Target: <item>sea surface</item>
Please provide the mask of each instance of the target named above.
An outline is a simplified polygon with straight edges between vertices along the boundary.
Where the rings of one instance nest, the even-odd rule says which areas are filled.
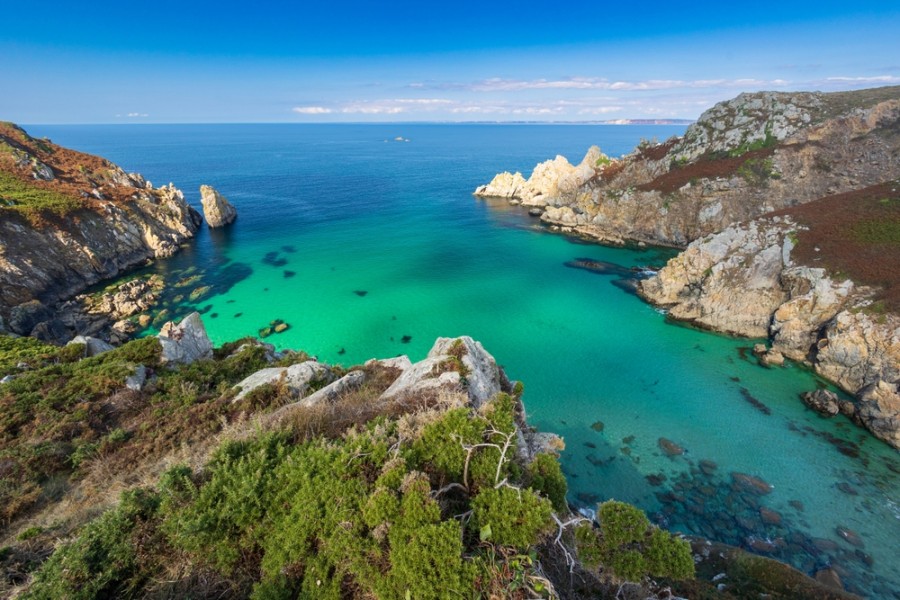
[[[211,232],[206,227],[180,255],[150,267],[168,278],[168,317],[199,309],[215,343],[258,334],[279,319],[290,327],[265,339],[281,348],[303,349],[329,363],[356,364],[370,358],[408,354],[414,361],[423,358],[437,336],[469,335],[482,342],[514,380],[523,380],[529,423],[566,439],[562,461],[570,483],[569,501],[582,507],[611,497],[635,503],[668,529],[710,537],[789,562],[808,573],[832,566],[848,588],[874,598],[900,598],[900,461],[896,452],[844,418],[824,419],[803,406],[797,395],[825,384],[797,364],[769,370],[758,365],[748,350],[754,341],[724,337],[668,322],[665,315],[621,288],[620,275],[605,275],[565,266],[570,260],[588,258],[626,267],[661,266],[673,253],[668,249],[610,249],[547,231],[521,208],[474,198],[471,191],[501,170],[520,171],[527,177],[536,163],[561,153],[576,163],[593,143],[614,157],[627,152],[643,138],[662,141],[683,131],[679,126],[416,125],[182,125],[28,126],[29,133],[87,152],[100,154],[158,184],[174,182],[199,209],[199,185],[212,184],[239,209],[234,226]]]

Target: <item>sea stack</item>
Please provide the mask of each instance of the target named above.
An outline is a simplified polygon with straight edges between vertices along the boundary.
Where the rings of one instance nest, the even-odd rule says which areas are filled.
[[[223,196],[211,186],[205,185],[201,185],[200,189],[202,200],[202,206],[205,218],[210,228],[216,228],[225,226],[233,222],[237,216],[237,212],[233,205]]]

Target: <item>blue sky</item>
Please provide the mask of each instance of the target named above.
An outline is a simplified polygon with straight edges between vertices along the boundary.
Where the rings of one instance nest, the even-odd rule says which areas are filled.
[[[703,110],[742,91],[814,89],[828,91],[900,84],[900,2],[747,2],[733,7],[724,2],[665,3],[455,2],[330,2],[171,2],[32,2],[0,0],[4,22],[0,35],[0,119],[29,123],[436,121],[569,121],[635,118],[696,118]]]

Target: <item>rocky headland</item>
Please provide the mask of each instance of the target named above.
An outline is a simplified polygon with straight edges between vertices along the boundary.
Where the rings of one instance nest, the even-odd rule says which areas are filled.
[[[563,156],[537,165],[527,181],[521,174],[500,173],[488,184],[476,188],[476,196],[508,198],[513,203],[536,207],[543,222],[608,243],[631,241],[682,247],[694,240],[735,223],[834,194],[851,191],[900,177],[900,86],[852,92],[831,93],[746,93],[708,109],[682,136],[659,143],[644,141],[631,153],[615,160],[593,146],[578,165],[571,165]]]
[[[151,259],[172,256],[182,244],[193,236],[201,222],[201,216],[185,200],[182,192],[170,184],[157,188],[138,174],[130,174],[105,159],[61,147],[45,139],[35,139],[14,124],[4,123],[0,125],[0,320],[0,330],[57,341],[73,334],[73,329],[60,322],[48,307],[77,293],[98,282],[118,275]]]
[[[670,317],[729,334],[769,339],[768,347],[758,348],[762,363],[776,367],[785,357],[804,363],[854,396],[854,400],[833,405],[895,448],[900,448],[900,169],[900,86],[852,92],[743,94],[708,110],[680,137],[659,144],[646,141],[621,159],[611,159],[594,146],[576,167],[560,156],[537,166],[528,181],[520,174],[503,173],[475,191],[477,196],[498,196],[529,207],[545,224],[611,244],[634,242],[673,246],[685,249],[654,276],[639,283],[638,292],[648,301],[668,308]]]

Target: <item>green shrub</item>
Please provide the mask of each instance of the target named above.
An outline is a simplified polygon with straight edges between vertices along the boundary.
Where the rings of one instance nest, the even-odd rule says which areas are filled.
[[[526,481],[529,486],[538,491],[550,500],[554,509],[561,513],[567,512],[568,508],[566,499],[567,489],[567,482],[556,457],[549,454],[543,453],[537,455],[527,469]]]
[[[552,528],[551,512],[553,507],[549,501],[528,490],[519,490],[504,486],[496,489],[492,488],[483,490],[472,500],[474,524],[482,533],[482,537],[501,545],[514,547],[520,550],[527,548]]]
[[[690,545],[685,541],[650,524],[644,513],[637,508],[622,502],[608,501],[598,507],[599,529],[585,524],[576,527],[575,536],[580,561],[591,568],[608,568],[617,578],[637,582],[645,576],[687,579],[694,577],[694,566]]]
[[[37,600],[56,600],[63,598],[70,600],[91,600],[96,598],[128,596],[130,591],[141,585],[149,575],[149,565],[140,563],[138,556],[142,541],[137,536],[141,524],[155,517],[158,501],[156,494],[140,489],[124,493],[119,507],[103,515],[88,525],[75,541],[63,547],[53,554],[36,574],[34,583],[22,598]]]

